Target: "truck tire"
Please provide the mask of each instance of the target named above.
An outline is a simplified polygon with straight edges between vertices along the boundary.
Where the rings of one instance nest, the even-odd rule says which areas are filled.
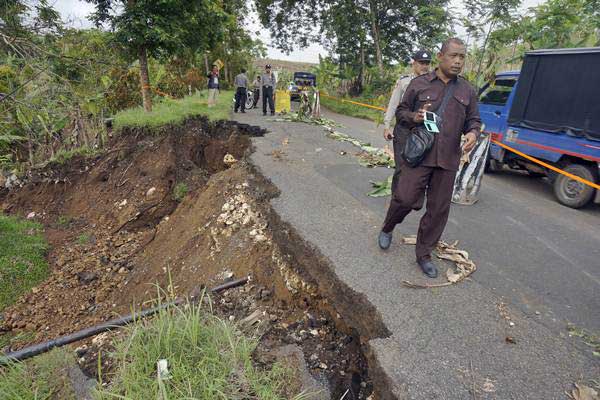
[[[496,160],[491,158],[491,155],[488,155],[488,156],[484,170],[485,173],[493,173],[501,171],[503,168],[503,164]]]
[[[558,174],[554,183],[554,193],[560,203],[572,208],[580,208],[589,203],[594,195],[595,189],[589,186],[561,174]],[[593,182],[596,181],[594,173],[589,167],[579,164],[569,164],[563,170],[567,172]]]

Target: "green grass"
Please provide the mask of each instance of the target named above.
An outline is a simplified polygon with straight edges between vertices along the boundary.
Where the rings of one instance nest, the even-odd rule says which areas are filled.
[[[8,400],[40,400],[51,399],[72,400],[76,398],[67,374],[69,366],[75,365],[74,355],[66,349],[56,349],[48,353],[44,354],[22,363],[14,363],[0,369],[0,398]]]
[[[49,163],[53,163],[64,164],[73,158],[77,156],[89,157],[98,153],[94,150],[86,146],[70,150],[61,150],[56,153],[54,157],[50,158]]]
[[[128,337],[116,343],[116,351],[113,356],[117,363],[112,382],[108,387],[101,387],[96,394],[97,400],[120,399],[220,399],[224,400],[254,398],[266,400],[301,398],[301,394],[294,397],[291,371],[277,364],[268,370],[260,370],[253,366],[252,354],[257,344],[256,340],[248,338],[227,321],[222,320],[195,306],[159,312],[157,317],[145,322],[140,321],[130,327]],[[165,358],[168,362],[169,379],[160,381],[157,377],[157,362]]]
[[[90,235],[83,233],[78,236],[77,241],[80,245],[84,245],[90,242]]]
[[[59,216],[56,223],[60,226],[63,227],[67,227],[70,225],[73,220],[73,218],[69,216],[68,216],[63,215]]]
[[[43,280],[48,275],[48,265],[45,257],[48,247],[42,232],[42,226],[37,223],[10,216],[0,215],[0,311],[14,302],[21,295]]]
[[[132,108],[118,112],[114,118],[114,129],[120,130],[126,127],[142,127],[155,128],[166,125],[181,123],[187,118],[200,115],[205,115],[211,120],[229,119],[233,94],[233,91],[221,91],[218,97],[216,106],[208,109],[206,92],[202,92],[199,95],[187,96],[182,99],[175,99],[163,98],[159,101],[153,104],[153,110],[147,114],[141,107]]]
[[[341,101],[321,96],[320,101],[322,106],[331,110],[337,113],[350,116],[374,121],[382,124],[384,112],[353,104],[341,102]],[[370,104],[372,104],[372,99],[350,98],[348,100]]]
[[[189,190],[187,185],[185,183],[181,182],[176,185],[173,190],[173,198],[180,203],[187,194]]]

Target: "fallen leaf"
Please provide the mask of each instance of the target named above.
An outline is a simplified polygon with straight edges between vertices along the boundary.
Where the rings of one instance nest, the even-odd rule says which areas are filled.
[[[482,387],[483,392],[492,393],[496,391],[495,385],[493,383],[490,379],[486,378],[486,379]]]
[[[597,391],[585,385],[579,384],[576,383],[571,395],[574,400],[600,400],[600,398]]]
[[[507,336],[505,339],[506,342],[512,344],[516,344],[516,340],[512,337],[511,336]]]
[[[402,242],[403,244],[412,245],[416,245],[417,237],[413,235],[408,235],[410,236],[405,236],[402,238]]]

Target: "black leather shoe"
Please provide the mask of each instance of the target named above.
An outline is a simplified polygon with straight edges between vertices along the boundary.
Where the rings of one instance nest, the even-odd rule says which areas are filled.
[[[263,116],[266,116],[267,115],[266,112],[263,112]]]
[[[275,112],[271,112],[271,116],[274,116],[275,114]]]
[[[438,276],[438,272],[436,267],[434,263],[429,259],[424,260],[418,261],[418,263],[422,270],[424,274],[431,278],[435,278]]]
[[[386,250],[390,247],[392,239],[392,233],[386,233],[382,231],[381,231],[378,238],[378,243],[380,248],[384,250]]]

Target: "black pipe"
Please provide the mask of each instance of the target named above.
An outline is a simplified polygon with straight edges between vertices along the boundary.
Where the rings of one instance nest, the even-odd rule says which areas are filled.
[[[119,327],[126,325],[136,320],[150,316],[164,309],[183,304],[185,300],[181,299],[136,313],[135,312],[126,316],[110,320],[101,324],[91,327],[54,339],[38,344],[26,347],[17,351],[7,353],[0,358],[0,365],[4,365],[14,361],[24,360],[46,352],[56,347],[60,347],[98,334]],[[210,289],[210,292],[215,294],[225,290],[246,284],[249,278],[245,277],[222,284]]]

